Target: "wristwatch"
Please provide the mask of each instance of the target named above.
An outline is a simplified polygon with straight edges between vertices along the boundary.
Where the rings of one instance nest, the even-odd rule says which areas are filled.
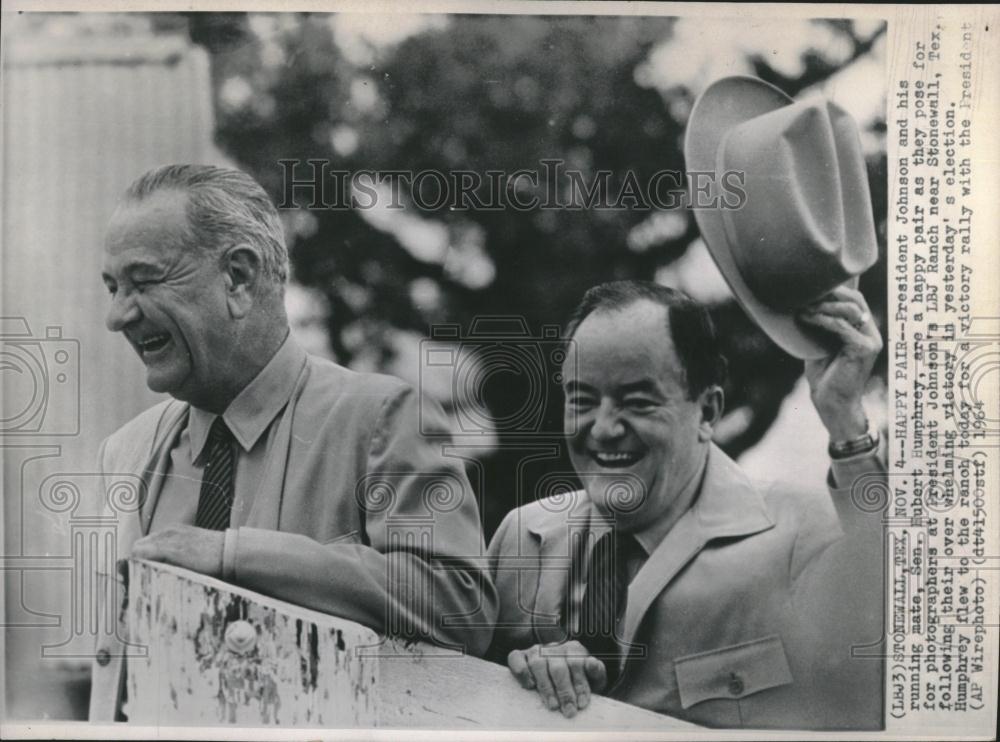
[[[879,444],[879,434],[877,430],[872,430],[868,423],[865,433],[855,438],[841,441],[829,441],[828,452],[832,459],[843,459],[871,452],[877,449]]]

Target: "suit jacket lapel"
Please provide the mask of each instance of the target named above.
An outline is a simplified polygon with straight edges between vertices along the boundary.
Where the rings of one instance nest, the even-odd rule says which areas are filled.
[[[138,445],[119,455],[116,466],[120,471],[139,472],[147,495],[139,512],[139,527],[143,535],[148,534],[170,462],[170,453],[188,421],[189,405],[175,401],[167,403],[149,447]],[[274,441],[275,455],[269,457],[268,464],[259,484],[246,523],[237,523],[273,530],[277,529],[287,461],[291,438],[294,408],[308,377],[308,364],[303,364],[292,396],[284,411]]]
[[[595,512],[585,492],[579,491],[568,496],[568,506],[558,512],[552,512],[544,519],[527,527],[538,541],[539,559],[537,583],[531,619],[536,639],[540,643],[564,641],[572,631],[579,611],[573,607],[579,600],[585,581],[585,571],[591,551],[586,547],[608,530],[610,526],[594,517]]]
[[[140,471],[146,490],[146,498],[140,510],[140,527],[143,535],[148,534],[155,509],[170,461],[170,453],[187,421],[189,408],[187,404],[172,401],[167,406],[160,420],[150,449],[143,454],[144,461],[126,464],[125,471]]]
[[[285,486],[288,459],[290,452],[295,409],[309,376],[309,363],[304,363],[300,372],[292,395],[282,411],[268,455],[264,472],[253,495],[252,502],[244,522],[235,525],[271,530],[280,530],[280,516]]]
[[[710,450],[703,482],[696,502],[677,522],[656,548],[636,575],[629,587],[623,638],[625,642],[632,642],[644,616],[652,603],[684,566],[700,552],[709,541],[717,538],[746,536],[769,529],[774,525],[768,514],[762,498],[739,467],[713,444]]]
[[[564,640],[566,631],[565,600],[570,584],[570,560],[567,556],[570,546],[568,539],[552,537],[543,535],[539,548],[539,560],[537,585],[531,618],[535,636],[539,643],[544,643]]]

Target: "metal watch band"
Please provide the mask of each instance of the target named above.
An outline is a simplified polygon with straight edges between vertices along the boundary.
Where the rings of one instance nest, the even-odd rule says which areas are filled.
[[[828,448],[828,452],[831,458],[836,459],[842,459],[847,458],[876,450],[879,443],[879,435],[877,430],[873,432],[870,427],[864,434],[855,438],[844,441],[830,441]]]

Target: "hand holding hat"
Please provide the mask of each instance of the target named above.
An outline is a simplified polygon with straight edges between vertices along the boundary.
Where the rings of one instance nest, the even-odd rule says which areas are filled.
[[[839,339],[838,351],[822,358],[805,360],[805,374],[809,383],[812,401],[832,441],[843,441],[857,438],[867,432],[868,424],[861,402],[861,398],[878,354],[882,348],[882,339],[861,293],[855,289],[841,285],[818,302],[801,311],[799,316],[803,322],[820,329]]]
[[[840,286],[857,287],[857,277],[874,264],[878,256],[868,183],[856,125],[849,115],[830,101],[796,102],[775,87],[753,77],[729,77],[711,84],[696,101],[689,119],[684,148],[688,172],[714,172],[716,184],[725,172],[743,172],[746,201],[736,209],[726,208],[721,198],[719,207],[695,210],[696,220],[712,256],[740,304],[771,339],[790,354],[806,360],[827,357],[831,350],[828,326],[798,319],[803,310]]]

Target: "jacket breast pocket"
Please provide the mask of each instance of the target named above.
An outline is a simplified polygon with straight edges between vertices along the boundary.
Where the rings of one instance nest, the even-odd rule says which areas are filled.
[[[675,659],[675,670],[682,709],[687,709],[696,704],[713,699],[739,700],[768,689],[790,684],[793,680],[781,639],[775,635],[682,657]]]

